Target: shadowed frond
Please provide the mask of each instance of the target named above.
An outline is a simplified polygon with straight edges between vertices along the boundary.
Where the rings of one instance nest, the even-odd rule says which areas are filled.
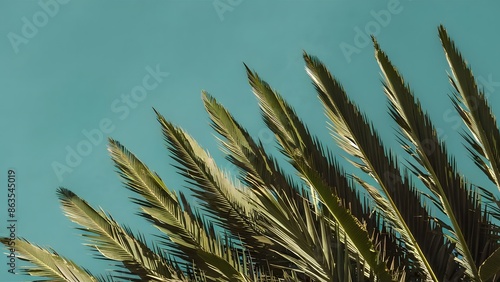
[[[479,89],[471,70],[442,25],[438,29],[443,48],[448,62],[452,72],[452,76],[448,76],[455,91],[452,100],[455,107],[470,132],[462,134],[463,138],[470,145],[467,149],[471,155],[475,163],[496,186],[500,191],[500,131],[497,125],[495,117],[491,108],[488,103],[483,89]],[[500,248],[497,241],[490,249],[497,249],[480,267],[480,275],[482,279],[490,278],[496,274],[500,276],[500,265],[498,262],[500,258]],[[486,193],[486,198],[491,200],[497,205],[490,208],[492,213],[498,217],[498,207],[500,207],[500,201],[491,193]]]
[[[9,248],[13,248],[20,254],[19,258],[32,263],[36,265],[22,270],[32,276],[43,277],[53,279],[50,281],[57,281],[64,282],[68,281],[72,282],[93,281],[105,281],[96,277],[95,277],[86,270],[78,266],[72,261],[67,259],[50,249],[45,249],[31,243],[24,239],[15,239],[13,242],[8,238],[0,238],[0,242]],[[10,245],[11,241],[16,245]],[[39,281],[46,281],[44,280],[36,280]]]
[[[479,268],[479,274],[483,282],[484,281],[497,281],[497,279],[500,279],[500,248],[497,248],[481,265]]]

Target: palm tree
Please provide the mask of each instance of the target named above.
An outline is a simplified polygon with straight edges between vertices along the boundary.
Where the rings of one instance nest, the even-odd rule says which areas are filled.
[[[109,151],[125,186],[137,195],[133,200],[140,208],[140,214],[161,232],[156,242],[147,242],[143,235],[119,224],[108,214],[94,208],[67,188],[58,188],[57,193],[65,214],[80,226],[89,246],[97,250],[98,256],[118,266],[114,271],[101,276],[93,274],[52,250],[37,246],[24,239],[0,239],[7,246],[13,243],[21,258],[35,265],[25,270],[30,275],[49,278],[55,281],[113,281],[117,280],[146,281],[496,281],[500,279],[500,202],[496,188],[500,190],[500,132],[483,90],[478,87],[470,69],[441,25],[438,32],[451,72],[449,78],[454,91],[450,100],[468,128],[461,133],[473,161],[492,183],[490,189],[474,185],[457,168],[456,162],[440,139],[431,120],[410,88],[373,37],[375,56],[384,77],[383,87],[389,102],[389,113],[399,127],[397,138],[409,158],[403,160],[383,144],[377,132],[368,119],[349,98],[341,85],[317,58],[304,52],[306,68],[330,121],[330,131],[337,145],[347,153],[346,159],[365,174],[358,176],[345,172],[331,151],[311,133],[288,103],[252,70],[245,65],[250,85],[258,99],[265,123],[274,134],[282,154],[293,167],[299,178],[291,177],[274,157],[269,155],[261,142],[253,138],[213,96],[203,91],[203,102],[229,161],[238,168],[238,180],[219,168],[211,157],[190,135],[155,111],[176,168],[186,178],[193,196],[202,202],[200,206],[193,207],[182,192],[173,192],[159,177],[118,141],[109,139]]]

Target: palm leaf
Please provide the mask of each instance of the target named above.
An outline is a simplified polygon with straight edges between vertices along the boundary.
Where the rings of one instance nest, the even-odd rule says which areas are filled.
[[[72,282],[91,281],[105,281],[95,277],[86,270],[80,267],[72,261],[61,256],[53,250],[49,249],[45,249],[31,243],[24,239],[16,239],[12,241],[8,238],[0,238],[0,241],[6,246],[10,248],[11,247],[10,243],[14,241],[15,251],[19,253],[19,258],[30,262],[36,265],[23,270],[31,276],[43,277],[53,279],[50,281],[59,281],[63,282],[68,281]]]
[[[385,197],[379,194],[378,189],[373,188],[360,178],[355,178],[368,191],[378,205],[380,210],[384,212],[384,216],[401,236],[406,248],[410,252],[418,267],[429,280],[438,281],[438,276],[443,277],[448,270],[442,267],[442,261],[447,261],[452,254],[452,249],[448,248],[435,264],[431,265],[430,261],[435,255],[437,249],[431,249],[427,243],[432,236],[444,241],[443,231],[434,224],[427,208],[423,207],[421,195],[415,187],[410,185],[409,181],[401,176],[397,160],[391,151],[387,151],[383,146],[377,132],[361,113],[356,105],[350,100],[339,82],[335,80],[323,64],[316,58],[304,53],[304,58],[306,62],[306,69],[313,82],[326,111],[327,115],[332,123],[332,134],[339,146],[352,156],[358,158],[362,163],[352,162],[363,171],[373,177],[381,187]]]
[[[248,132],[234,120],[233,116],[220,104],[211,96],[207,93],[203,91],[203,97],[204,103],[212,121],[212,126],[225,140],[220,140],[226,151],[228,151],[228,159],[240,168],[243,175],[242,181],[262,197],[261,202],[274,202],[274,196],[269,196],[272,198],[266,198],[266,195],[271,195],[286,196],[292,203],[302,203],[304,191],[300,193],[298,188],[291,178],[286,176],[275,160],[269,157],[262,145],[258,145],[250,136]],[[289,253],[286,247],[274,245],[265,245],[266,249],[270,247],[279,254]],[[269,259],[269,253],[265,250],[258,250],[257,256]],[[304,209],[301,204],[298,204],[298,214],[304,215]],[[278,265],[285,266],[277,258],[273,258],[273,265]],[[269,189],[273,191],[272,195],[261,190],[269,191]],[[251,245],[252,250],[257,246]]]
[[[293,165],[297,170],[303,180],[320,195],[322,202],[338,223],[345,234],[376,274],[383,279],[388,281],[392,279],[385,262],[381,261],[377,254],[366,229],[361,222],[352,215],[351,212],[341,205],[342,201],[338,196],[332,193],[332,187],[328,185],[325,181],[329,177],[323,177],[319,172],[318,167],[314,164],[316,155],[310,154],[310,151],[317,147],[310,137],[309,132],[286,102],[252,71],[246,66],[249,80],[254,93],[259,100],[264,120],[268,126],[276,135],[284,153],[289,157]]]
[[[292,202],[284,195],[274,195],[270,191],[264,192],[258,195],[264,198],[262,194],[267,194],[266,198],[261,200],[259,204],[261,213],[267,220],[261,224],[272,234],[269,238],[277,244],[287,249],[287,252],[280,252],[275,249],[270,249],[290,262],[307,275],[317,281],[331,281],[334,273],[334,261],[331,253],[332,249],[330,244],[331,236],[330,231],[321,215],[313,215],[311,208],[315,207],[305,199],[300,202]],[[307,214],[299,213],[299,205],[304,205],[301,209]],[[322,238],[329,238],[325,242]]]
[[[494,277],[497,279],[500,277],[500,248],[497,248],[481,265],[479,268],[479,273],[482,280],[483,281],[496,281]]]
[[[219,170],[214,160],[210,157],[206,151],[201,148],[197,142],[184,132],[177,131],[179,134],[168,133],[166,136],[170,145],[169,149],[178,163],[177,167],[179,171],[192,185],[189,186],[195,197],[203,201],[201,205],[207,216],[209,216],[223,228],[232,232],[235,237],[246,239],[251,247],[256,247],[265,245],[271,243],[263,235],[259,236],[260,231],[253,218],[254,211],[246,198],[251,197],[243,187],[237,187],[236,184],[231,182],[228,175]],[[160,117],[161,122],[164,128],[173,129],[167,125],[163,125],[164,120]]]
[[[453,76],[450,76],[450,81],[456,92],[454,98],[454,104],[456,108],[470,132],[466,141],[472,147],[470,151],[479,168],[493,181],[500,191],[500,132],[496,122],[496,119],[487,101],[483,90],[478,88],[471,70],[456,47],[454,42],[450,38],[442,24],[439,28],[439,35]]]
[[[461,135],[469,146],[467,149],[471,155],[475,163],[483,172],[497,187],[500,191],[500,131],[497,125],[495,117],[492,110],[487,101],[483,90],[478,88],[471,69],[467,64],[442,25],[438,28],[440,39],[453,75],[449,77],[451,83],[456,92],[452,100],[455,107],[470,132]],[[489,208],[494,216],[498,217],[499,200],[491,193],[486,193],[486,198],[490,200],[492,204],[497,203]],[[500,248],[497,241],[490,249],[496,249],[495,253],[499,252]],[[487,264],[492,264],[490,260]],[[499,228],[496,227],[497,233]],[[486,267],[482,269],[490,269]]]
[[[211,227],[207,229],[205,223],[194,217],[192,212],[183,212],[179,206],[172,206],[167,212],[177,218],[163,226],[161,222],[157,222],[158,227],[168,235],[186,253],[190,254],[189,258],[194,260],[202,268],[204,263],[209,267],[205,271],[214,271],[218,274],[229,279],[235,279],[244,281],[248,278],[240,271],[242,266],[238,257],[234,256],[235,249],[221,243]],[[181,129],[166,121],[157,111],[158,120],[162,127],[163,133],[175,160],[183,166],[177,166],[177,168],[183,170],[183,174],[191,184],[200,185],[195,182],[199,181],[205,185],[212,185],[212,187],[206,187],[209,195],[223,201],[219,203],[224,211],[232,213],[232,217],[238,217],[245,224],[244,211],[243,207],[248,206],[241,195],[229,182],[227,178],[222,177],[222,174],[214,175],[216,168],[215,164],[190,136]],[[193,190],[203,194],[202,190]],[[204,165],[203,160],[210,163]],[[206,179],[199,179],[202,175]],[[200,155],[202,160],[196,156]],[[201,167],[202,170],[195,171]],[[182,235],[178,235],[179,230]]]
[[[378,43],[374,40],[376,58],[384,75],[385,81],[384,85],[386,94],[390,102],[390,114],[400,127],[406,140],[401,139],[404,147],[427,172],[421,171],[415,165],[413,170],[439,201],[435,201],[449,218],[451,225],[451,238],[456,244],[457,249],[464,258],[458,260],[466,270],[468,275],[475,279],[479,280],[477,265],[479,258],[483,252],[482,246],[491,244],[492,237],[487,228],[490,224],[484,220],[482,209],[477,192],[469,185],[464,177],[457,172],[456,165],[453,159],[449,157],[445,144],[440,141],[428,115],[424,113],[419,102],[415,100],[411,91],[383,51],[381,51]]]
[[[95,248],[101,253],[104,258],[120,262],[132,273],[144,279],[155,281],[161,281],[165,279],[179,279],[178,274],[167,261],[149,249],[143,241],[133,236],[129,230],[121,227],[110,217],[105,215],[103,211],[97,211],[91,207],[88,203],[69,190],[64,188],[59,188],[57,192],[66,215],[74,222],[82,226],[80,229],[87,232],[82,235],[89,239],[89,245]]]
[[[275,189],[275,193],[283,193],[290,198],[301,198],[297,185],[288,177],[284,173],[274,159],[270,158],[261,144],[257,144],[250,135],[218,101],[206,92],[202,93],[205,107],[210,116],[212,122],[212,126],[226,141],[220,140],[224,150],[228,152],[228,159],[234,164],[241,168],[244,174],[243,181],[250,187],[257,189],[264,187]]]

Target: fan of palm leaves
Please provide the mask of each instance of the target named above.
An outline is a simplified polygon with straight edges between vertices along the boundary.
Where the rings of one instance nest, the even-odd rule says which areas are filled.
[[[383,75],[383,88],[389,103],[388,112],[399,128],[395,135],[407,155],[398,157],[393,149],[385,147],[374,126],[349,97],[340,83],[316,57],[303,53],[306,69],[329,120],[329,129],[334,141],[345,153],[344,159],[359,170],[349,174],[324,142],[313,135],[291,106],[255,72],[245,65],[249,83],[258,100],[264,122],[274,134],[281,153],[294,169],[294,175],[280,166],[280,162],[268,153],[260,141],[252,137],[216,99],[206,92],[202,92],[202,99],[227,159],[237,167],[237,179],[219,168],[212,157],[186,132],[155,111],[175,167],[186,180],[192,196],[200,205],[193,204],[189,197],[168,187],[161,178],[118,141],[109,139],[109,151],[125,187],[134,192],[133,202],[139,206],[139,214],[158,229],[155,242],[148,242],[144,235],[116,222],[111,215],[96,209],[68,189],[60,187],[57,191],[64,213],[79,226],[88,246],[95,250],[98,257],[112,263],[114,269],[104,275],[95,275],[52,250],[35,245],[24,239],[1,238],[2,243],[18,252],[20,258],[32,263],[23,273],[56,281],[398,281],[496,281],[500,279],[500,199],[500,134],[495,117],[482,89],[477,85],[471,70],[441,25],[438,33],[451,70],[449,77],[452,87],[451,101],[465,125],[462,135],[472,160],[491,182],[491,187],[478,187],[457,169],[457,163],[410,87],[374,38],[375,57]]]

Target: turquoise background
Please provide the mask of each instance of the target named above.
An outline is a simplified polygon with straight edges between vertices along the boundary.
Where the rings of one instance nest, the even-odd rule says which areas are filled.
[[[371,118],[387,145],[395,147],[394,124],[386,112],[387,106],[371,44],[364,46],[355,40],[359,30],[372,29],[382,47],[401,71],[435,122],[454,155],[461,161],[459,168],[473,180],[485,178],[469,161],[458,134],[460,125],[448,97],[451,91],[446,74],[448,68],[437,34],[437,25],[443,23],[473,68],[475,75],[497,82],[484,85],[496,115],[500,117],[500,89],[498,16],[500,3],[492,1],[326,1],[314,0],[292,1],[235,0],[179,1],[4,1],[0,3],[0,86],[2,100],[0,126],[2,134],[0,150],[0,226],[6,225],[7,169],[14,169],[17,174],[17,235],[43,246],[52,248],[99,275],[109,268],[104,261],[92,260],[92,252],[81,244],[83,240],[73,224],[62,214],[55,191],[59,185],[70,189],[96,207],[102,207],[118,221],[146,234],[156,232],[134,213],[138,210],[126,197],[133,195],[122,187],[106,149],[107,136],[119,140],[161,176],[169,188],[185,191],[183,179],[173,169],[152,106],[169,120],[182,127],[207,149],[224,169],[232,169],[219,150],[201,100],[201,90],[205,89],[225,105],[248,130],[272,149],[274,144],[261,119],[257,102],[246,80],[243,61],[255,70],[293,105],[312,131],[335,149],[329,136],[322,108],[304,68],[302,49],[319,57],[341,81],[349,94]],[[111,121],[113,129],[92,145],[90,153],[82,158],[81,163],[59,178],[52,167],[55,162],[66,165],[67,147],[77,151],[78,144],[88,139],[81,131],[98,131],[100,122],[106,118]],[[120,101],[122,94],[129,95],[134,87],[142,85],[148,66],[170,73],[133,108]],[[8,275],[4,254],[0,260],[0,281],[24,281],[27,277]],[[340,47],[348,44],[357,48],[359,52],[347,57]],[[36,20],[40,26],[22,35],[26,21],[33,25]],[[52,3],[51,16],[43,9],[44,3]],[[391,16],[376,22],[380,13]],[[129,115],[123,116],[123,107],[129,108]],[[0,235],[7,236],[6,228],[1,228]],[[488,182],[476,182],[491,187]]]

